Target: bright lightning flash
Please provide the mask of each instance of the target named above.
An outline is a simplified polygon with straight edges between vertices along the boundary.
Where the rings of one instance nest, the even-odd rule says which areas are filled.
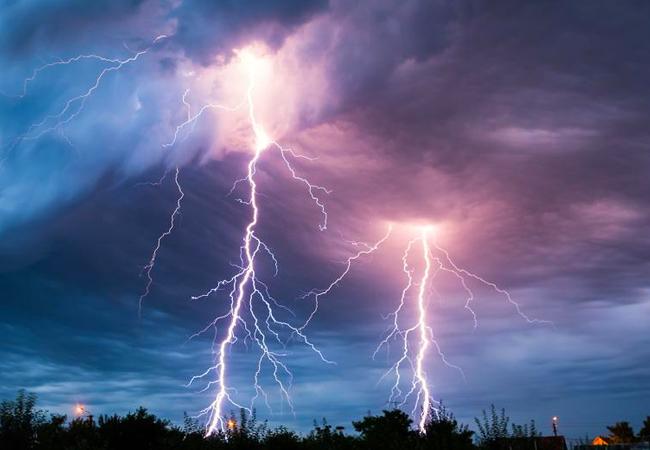
[[[402,270],[408,280],[402,291],[397,308],[389,316],[393,319],[391,328],[373,353],[373,359],[384,346],[388,349],[391,341],[397,340],[401,349],[400,356],[387,372],[381,377],[380,381],[389,375],[394,373],[395,381],[391,389],[389,401],[403,407],[414,396],[412,415],[417,417],[418,430],[422,433],[426,433],[426,425],[430,419],[432,413],[437,413],[437,403],[432,397],[426,369],[429,351],[432,347],[444,364],[458,371],[464,380],[465,374],[461,368],[449,362],[442,350],[429,323],[429,303],[428,296],[433,280],[439,272],[451,273],[457,279],[467,296],[464,307],[472,316],[475,329],[478,325],[477,313],[471,308],[475,295],[471,288],[470,279],[492,289],[503,296],[523,319],[530,324],[539,323],[552,324],[552,322],[531,318],[523,312],[521,306],[512,298],[511,294],[494,283],[458,266],[451,258],[448,252],[434,241],[436,228],[432,226],[417,226],[417,236],[409,240],[402,257]],[[299,330],[303,330],[314,316],[318,308],[320,298],[328,294],[347,277],[351,269],[352,264],[362,256],[373,253],[390,238],[393,229],[392,224],[385,235],[374,244],[354,242],[351,244],[362,249],[348,258],[343,271],[324,289],[315,289],[305,294],[304,298],[311,297],[315,300],[315,307],[305,323]],[[403,326],[401,317],[412,290],[416,290],[415,320],[407,326]],[[415,272],[409,261],[416,246],[420,246],[423,266],[421,275],[416,279]],[[408,368],[411,374],[406,392],[402,390],[403,371]]]
[[[425,299],[426,287],[430,276],[431,268],[431,257],[428,245],[427,233],[425,229],[422,233],[421,243],[422,241],[423,258],[425,262],[425,267],[418,291],[418,318],[417,325],[419,337],[419,347],[416,359],[416,369],[415,376],[421,388],[421,392],[423,399],[422,410],[427,412],[430,408],[430,401],[431,397],[428,386],[424,369],[424,361],[429,344],[430,337],[427,322]],[[424,430],[426,415],[422,413],[418,426],[420,430]]]
[[[432,398],[425,368],[427,352],[432,343],[440,350],[435,340],[427,319],[427,288],[431,278],[436,274],[432,272],[432,257],[429,245],[429,238],[430,228],[422,227],[418,237],[409,241],[402,257],[402,268],[407,277],[407,283],[402,291],[398,307],[391,315],[393,319],[393,325],[387,336],[379,345],[373,354],[373,358],[384,345],[388,346],[390,339],[401,338],[402,355],[386,375],[391,372],[395,372],[395,382],[392,388],[389,401],[396,402],[401,400],[400,407],[404,405],[412,394],[417,393],[413,413],[420,405],[422,412],[418,420],[418,429],[424,433],[425,426],[432,403]],[[417,285],[417,311],[415,323],[404,329],[399,325],[399,315],[405,305],[405,301],[410,290]],[[418,282],[414,282],[414,270],[409,264],[409,257],[413,247],[418,244],[421,246],[424,265],[421,277]],[[404,395],[400,387],[401,383],[401,366],[407,363],[411,366],[412,372],[409,391]],[[413,332],[418,336],[415,343],[417,348],[414,362],[411,354],[411,341],[410,336]]]
[[[514,306],[518,314],[529,323],[551,323],[531,318],[523,313],[520,306],[507,291],[479,276],[457,266],[452,260],[448,252],[433,241],[431,236],[436,230],[432,227],[418,227],[418,235],[409,241],[402,257],[402,268],[407,280],[397,307],[389,316],[394,320],[386,336],[380,343],[373,354],[373,359],[383,346],[387,348],[392,340],[397,340],[400,344],[400,356],[382,378],[394,373],[395,380],[391,390],[389,401],[402,407],[414,396],[412,415],[418,416],[417,422],[418,430],[422,433],[426,433],[426,424],[431,418],[431,413],[437,413],[436,403],[431,394],[426,369],[428,352],[432,346],[444,364],[459,371],[461,377],[465,377],[461,368],[450,363],[441,349],[429,324],[428,308],[429,304],[427,297],[428,287],[439,272],[450,273],[459,280],[460,285],[467,295],[465,307],[472,315],[475,327],[478,326],[477,315],[470,306],[475,296],[471,289],[469,279],[476,281],[494,290],[505,297],[508,302]],[[401,324],[401,317],[410,292],[417,286],[416,295],[415,320],[407,326]],[[422,274],[417,280],[414,275],[415,269],[408,263],[415,246],[420,246],[422,254]],[[409,368],[411,374],[406,393],[402,389],[403,371]]]
[[[258,276],[259,254],[267,254],[277,274],[278,262],[271,250],[256,233],[260,217],[260,203],[256,174],[259,161],[271,148],[278,150],[284,164],[288,169],[293,179],[304,185],[310,197],[322,214],[322,220],[319,226],[322,231],[327,227],[327,213],[316,192],[329,193],[324,187],[313,184],[297,174],[290,159],[301,157],[273,140],[258,121],[255,113],[254,94],[256,75],[262,68],[264,61],[249,51],[238,51],[238,57],[246,69],[248,78],[246,97],[248,120],[254,135],[253,154],[247,165],[246,177],[236,181],[233,190],[242,182],[248,186],[248,198],[239,200],[251,209],[251,219],[245,228],[240,249],[240,261],[237,272],[231,277],[220,281],[208,292],[192,299],[204,298],[223,289],[229,288],[229,308],[226,313],[217,317],[205,328],[198,335],[213,328],[215,335],[214,350],[216,358],[215,363],[203,373],[192,378],[189,384],[215,373],[215,378],[207,384],[205,390],[216,384],[217,391],[213,402],[200,413],[208,416],[206,435],[227,431],[226,409],[230,406],[251,410],[256,400],[261,396],[270,410],[267,392],[262,388],[261,378],[264,365],[269,366],[271,376],[278,387],[282,398],[293,411],[292,401],[289,394],[293,376],[283,359],[289,354],[285,350],[287,342],[282,340],[282,334],[287,333],[288,339],[297,338],[318,355],[323,362],[330,363],[300,329],[279,318],[276,311],[279,308],[289,312],[271,296],[267,285]],[[237,341],[239,333],[243,333],[245,343],[249,340],[258,348],[260,354],[253,378],[253,386],[255,393],[248,406],[241,405],[233,396],[235,389],[230,385],[228,377],[228,353]],[[218,339],[217,327],[222,321],[226,322],[225,335]],[[283,350],[274,350],[271,344],[274,340]]]

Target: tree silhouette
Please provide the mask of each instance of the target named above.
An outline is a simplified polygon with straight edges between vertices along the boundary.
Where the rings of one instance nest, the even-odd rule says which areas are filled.
[[[69,434],[69,428],[65,428],[67,417],[64,415],[59,415],[55,414],[50,416],[49,421],[45,421],[39,424],[36,428],[36,433],[37,439],[35,447],[39,449],[57,450],[66,448],[66,445]]]
[[[512,423],[512,438],[532,438],[537,437],[542,435],[537,431],[535,420],[531,420],[529,424],[519,425]]]
[[[505,415],[505,410],[503,407],[498,414],[496,408],[493,403],[490,407],[490,415],[484,410],[482,410],[482,419],[476,418],[475,419],[479,432],[479,446],[486,448],[496,448],[498,441],[509,437],[508,429],[508,425],[510,421],[509,417]]]
[[[44,411],[35,409],[36,397],[34,394],[27,394],[24,390],[20,390],[17,395],[16,399],[12,401],[3,401],[0,405],[0,442],[3,442],[9,448],[30,448],[34,446],[37,441],[37,430],[46,420]]]
[[[628,421],[621,421],[607,427],[610,432],[609,437],[612,443],[616,444],[623,443],[631,443],[636,441],[636,437],[632,428]]]
[[[103,436],[100,434],[100,430],[92,418],[76,418],[70,422],[66,435],[66,449],[75,450],[88,450],[101,448],[101,444]],[[117,421],[117,416],[115,416]]]
[[[452,413],[441,404],[437,410],[432,409],[430,416],[430,420],[425,424],[425,435],[421,437],[423,444],[423,448],[454,450],[470,450],[474,449],[472,438],[474,432],[468,429],[468,426],[459,424]]]
[[[639,432],[639,440],[646,442],[650,442],[650,416],[647,416],[644,421],[642,427]]]
[[[282,426],[269,432],[264,438],[262,443],[264,448],[270,450],[298,450],[302,448],[299,436],[295,433]]]
[[[314,428],[303,441],[304,445],[304,448],[311,450],[345,450],[355,448],[356,441],[354,437],[343,435],[343,427],[339,427],[333,428],[323,417],[321,426],[314,421]]]
[[[134,412],[130,413],[123,417],[115,416],[101,416],[98,421],[99,425],[99,434],[104,442],[111,448],[136,448],[142,450],[155,450],[166,447],[174,439],[171,427],[169,421],[161,419],[150,413],[145,408],[141,407]]]
[[[366,416],[361,421],[353,422],[354,429],[359,432],[362,442],[369,448],[380,448],[390,450],[394,449],[399,450],[407,448],[415,443],[416,433],[411,429],[412,421],[406,413],[400,410],[395,409],[393,410],[384,410],[382,416]]]
[[[258,424],[255,410],[249,415],[244,409],[240,409],[239,420],[237,421],[233,413],[230,418],[231,423],[235,426],[228,430],[225,437],[227,438],[229,444],[229,448],[240,450],[253,450],[261,448],[261,443],[268,431],[267,423]]]

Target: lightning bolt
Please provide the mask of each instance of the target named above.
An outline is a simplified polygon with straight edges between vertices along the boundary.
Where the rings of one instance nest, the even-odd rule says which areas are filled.
[[[319,307],[320,299],[331,292],[350,272],[353,263],[363,256],[369,255],[377,251],[382,244],[389,238],[394,227],[390,224],[387,231],[383,237],[373,244],[369,244],[360,242],[350,242],[356,247],[360,246],[365,248],[355,253],[346,259],[344,266],[344,270],[326,287],[322,289],[313,289],[306,293],[301,297],[302,299],[313,298],[314,306],[311,312],[305,322],[300,328],[300,330],[304,330],[309,324],[317,312]]]
[[[397,404],[401,408],[414,396],[412,415],[418,416],[417,425],[420,433],[426,433],[426,425],[430,419],[432,413],[437,413],[437,402],[432,397],[426,370],[428,352],[433,347],[441,361],[446,365],[457,370],[464,379],[465,375],[461,368],[449,362],[436,339],[433,330],[429,325],[427,287],[439,272],[450,273],[459,280],[461,288],[468,294],[464,307],[471,313],[474,323],[474,328],[478,326],[477,316],[471,306],[475,296],[468,279],[476,281],[503,295],[521,317],[529,323],[552,323],[548,321],[531,318],[523,312],[520,304],[514,300],[509,292],[473,273],[456,265],[446,250],[430,240],[430,227],[422,227],[419,236],[410,240],[402,256],[402,270],[406,277],[406,283],[402,291],[397,307],[388,317],[392,317],[392,324],[385,337],[379,344],[372,355],[373,360],[384,346],[388,350],[391,341],[398,340],[401,351],[397,360],[380,379],[379,382],[391,374],[395,376],[388,401]],[[414,323],[404,327],[400,322],[400,318],[406,305],[408,296],[415,286],[417,288]],[[414,273],[415,269],[410,266],[409,259],[415,245],[421,246],[423,267],[421,277],[416,282]],[[403,372],[407,367],[411,374],[406,393],[402,390]]]
[[[209,110],[221,110],[229,112],[235,112],[242,108],[247,102],[241,102],[240,104],[233,106],[229,106],[216,103],[209,103],[203,106],[194,114],[191,113],[191,105],[187,102],[187,97],[190,93],[190,89],[186,89],[182,98],[182,102],[187,108],[187,115],[186,120],[181,123],[176,127],[172,138],[170,142],[163,144],[163,147],[171,147],[175,145],[180,137],[182,132],[187,128],[190,127],[189,131],[185,136],[186,139],[188,137],[198,120]]]
[[[465,306],[473,315],[475,327],[478,325],[476,313],[471,309],[470,305],[475,297],[472,291],[468,286],[467,281],[464,276],[468,277],[492,289],[503,296],[509,304],[513,306],[520,317],[530,324],[540,324],[555,325],[552,321],[533,318],[524,313],[520,303],[514,300],[510,293],[493,282],[487,280],[480,276],[465,269],[458,267],[449,255],[448,251],[434,243],[433,247],[441,253],[448,265],[445,265],[441,260],[441,265],[443,270],[453,273],[461,282],[463,289],[469,294]]]
[[[143,301],[149,294],[153,281],[152,272],[155,266],[158,253],[161,247],[162,241],[174,231],[176,217],[181,213],[181,203],[185,195],[179,180],[180,169],[176,166],[174,180],[179,195],[176,202],[176,206],[171,215],[168,229],[161,234],[158,238],[155,246],[148,262],[144,267],[142,273],[146,275],[147,281],[144,291],[139,297],[138,308],[139,315],[141,317]],[[163,175],[158,183],[151,183],[155,185],[162,183],[164,179],[165,175]]]
[[[256,118],[253,94],[255,86],[255,62],[247,52],[241,52],[237,55],[243,60],[249,69],[246,96],[248,119],[255,139],[253,155],[248,162],[245,177],[235,182],[231,192],[242,182],[248,186],[248,197],[239,201],[250,207],[251,217],[245,229],[240,248],[240,261],[237,267],[238,271],[231,277],[220,281],[206,293],[193,297],[194,300],[204,298],[223,290],[228,290],[229,308],[225,313],[217,317],[193,337],[214,328],[215,338],[213,345],[215,363],[204,372],[192,378],[189,385],[214,373],[214,379],[208,382],[205,389],[216,385],[216,393],[213,402],[198,414],[207,416],[206,435],[225,431],[227,427],[226,409],[229,405],[251,411],[256,400],[261,396],[269,409],[271,409],[267,392],[262,386],[261,379],[265,363],[270,367],[270,375],[280,391],[281,398],[293,412],[293,404],[289,393],[294,376],[285,363],[287,341],[282,339],[282,334],[288,334],[290,339],[296,338],[314,352],[325,363],[333,364],[308,338],[301,329],[278,317],[276,310],[280,309],[291,312],[272,297],[267,286],[258,276],[259,253],[268,256],[277,274],[278,262],[269,246],[261,240],[256,231],[260,220],[260,208],[257,177],[257,167],[260,160],[268,151],[274,149],[278,151],[283,163],[294,180],[305,186],[309,196],[319,210],[322,217],[319,228],[324,231],[327,227],[327,211],[318,194],[331,192],[326,188],[312,183],[306,178],[299,175],[291,163],[292,159],[305,157],[285,148],[271,138]],[[259,351],[256,371],[253,375],[253,387],[255,394],[250,401],[250,407],[239,403],[232,395],[237,391],[230,384],[228,376],[228,353],[239,338],[239,333],[243,333],[245,344],[248,340],[255,345]],[[205,108],[222,107],[218,105],[208,105],[193,116],[189,116],[176,130],[172,143],[176,142],[180,132],[198,118]],[[218,326],[225,321],[225,334],[219,338]],[[273,341],[283,350],[275,350],[272,346]]]
[[[35,140],[50,132],[58,131],[63,134],[63,126],[69,123],[82,112],[88,99],[97,91],[105,77],[112,72],[119,71],[124,67],[137,61],[146,54],[160,41],[168,37],[165,35],[160,35],[153,40],[150,46],[135,53],[130,57],[123,59],[110,58],[95,54],[83,54],[74,57],[45,64],[33,70],[32,74],[23,81],[23,88],[21,93],[15,97],[21,99],[28,95],[28,87],[43,72],[54,67],[70,65],[81,61],[94,60],[107,64],[98,74],[91,85],[82,93],[66,100],[62,108],[56,113],[46,115],[41,121],[31,124],[25,132],[14,140],[8,151],[10,151],[25,140]]]
[[[153,281],[152,272],[155,267],[158,252],[159,252],[163,239],[170,235],[174,229],[176,215],[180,214],[181,208],[181,202],[185,195],[179,182],[179,167],[176,167],[174,179],[179,196],[177,200],[175,209],[171,212],[169,228],[160,235],[153,250],[148,263],[144,267],[141,273],[146,275],[147,281],[143,293],[140,295],[138,305],[138,314],[141,318],[143,301],[149,294]],[[191,123],[192,116],[191,113],[191,105],[186,101],[190,90],[186,89],[182,97],[182,103],[186,106],[187,112],[187,120],[183,123]],[[166,169],[163,174],[157,182],[152,182],[140,183],[137,185],[148,185],[153,187],[162,185],[162,184],[168,173]],[[179,131],[179,127],[177,127],[175,133],[173,142],[169,144],[165,144],[162,146],[171,146],[175,143],[176,137]]]
[[[432,408],[432,399],[425,369],[427,353],[431,345],[435,345],[442,358],[447,361],[440,349],[428,324],[427,311],[427,288],[431,279],[436,274],[432,270],[432,257],[429,247],[428,233],[427,229],[422,229],[420,236],[409,241],[402,257],[402,269],[407,278],[407,282],[402,291],[398,305],[395,311],[389,315],[393,317],[392,327],[388,334],[375,350],[373,354],[373,359],[384,345],[388,347],[390,340],[400,338],[401,342],[402,355],[391,368],[382,377],[380,381],[390,373],[395,373],[395,381],[392,387],[389,402],[397,402],[401,399],[400,407],[404,406],[412,394],[416,393],[413,412],[420,406],[422,411],[418,421],[418,429],[423,433],[428,416]],[[408,328],[402,329],[399,323],[400,313],[405,305],[407,297],[412,288],[417,285],[417,320]],[[424,267],[421,277],[416,283],[414,279],[414,270],[409,263],[409,257],[413,248],[417,244],[421,245]],[[405,395],[400,388],[402,380],[401,368],[403,364],[407,364],[411,367],[412,373],[409,390]],[[415,343],[417,349],[414,362],[411,356],[411,342],[410,337],[413,332],[418,336]]]
[[[417,326],[419,333],[419,347],[416,358],[416,366],[415,377],[421,389],[417,397],[423,396],[422,409],[423,413],[420,418],[418,428],[423,432],[426,421],[426,415],[430,408],[430,401],[431,397],[424,368],[424,361],[430,342],[429,330],[427,326],[427,310],[425,302],[425,296],[427,283],[429,279],[431,270],[431,257],[428,245],[427,233],[423,230],[421,240],[422,244],[423,256],[425,263],[425,267],[418,291],[418,317]]]
[[[148,262],[144,267],[141,273],[146,275],[147,281],[143,293],[140,295],[138,303],[138,314],[141,318],[143,301],[149,295],[151,287],[153,283],[152,271],[154,270],[157,258],[163,239],[171,235],[174,229],[176,216],[180,214],[181,208],[181,202],[185,195],[179,180],[179,167],[177,166],[175,170],[175,175],[174,180],[179,196],[177,199],[175,208],[170,215],[170,224],[167,230],[160,235],[157,240]],[[172,143],[163,144],[163,147],[169,147],[175,144],[180,129],[189,124],[194,124],[204,109],[203,108],[200,114],[193,118],[191,112],[191,104],[187,101],[187,97],[191,89],[186,89],[182,97],[182,102],[186,108],[187,119],[180,125],[176,129]],[[138,183],[138,185],[161,186],[168,174],[168,170],[166,170],[157,182]]]

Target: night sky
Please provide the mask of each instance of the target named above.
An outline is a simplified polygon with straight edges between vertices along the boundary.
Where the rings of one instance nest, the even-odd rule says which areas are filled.
[[[69,414],[77,401],[94,413],[124,413],[141,405],[177,422],[209,405],[215,392],[204,384],[184,385],[212,364],[212,332],[187,340],[228,307],[224,295],[191,301],[237,270],[242,234],[252,212],[236,198],[246,196],[245,185],[228,194],[234,181],[244,176],[254,140],[245,113],[208,110],[170,146],[176,127],[188,117],[184,97],[192,112],[210,103],[236,104],[245,96],[246,82],[233,49],[250,49],[267,62],[254,96],[258,118],[273,139],[310,158],[293,161],[298,174],[332,191],[318,196],[327,206],[328,228],[320,232],[321,213],[301,184],[292,179],[277,151],[265,153],[257,168],[260,209],[258,234],[272,249],[280,265],[275,278],[266,257],[259,268],[275,298],[295,312],[281,317],[300,325],[314,304],[301,296],[313,288],[324,288],[343,271],[345,260],[360,249],[356,241],[377,242],[392,222],[395,232],[376,252],[355,261],[346,280],[321,299],[319,311],[304,332],[335,365],[327,364],[294,339],[287,346],[287,363],[293,373],[294,417],[267,376],[263,377],[273,411],[258,401],[258,417],[307,431],[315,418],[348,426],[351,420],[387,407],[392,378],[380,379],[397,356],[392,350],[370,357],[385,334],[405,283],[401,257],[415,224],[434,224],[436,243],[448,250],[457,264],[508,290],[526,314],[554,324],[527,323],[499,292],[473,282],[478,328],[464,306],[467,296],[451,274],[436,275],[429,300],[429,322],[449,363],[463,368],[465,379],[432,351],[427,366],[432,393],[468,424],[493,402],[519,423],[533,419],[548,434],[552,415],[560,416],[560,431],[571,439],[601,433],[616,420],[629,420],[636,428],[650,410],[650,3],[639,1],[288,1],[4,0],[0,12],[0,399],[12,398],[21,387],[38,394],[41,408]],[[249,398],[257,352],[241,338],[229,354],[229,382],[243,399]],[[138,300],[147,282],[142,273],[160,234],[167,229],[178,195],[173,176],[176,166],[185,196],[172,234],[164,238],[152,273],[153,285],[138,314]],[[89,97],[65,110],[66,102],[90,90],[100,73],[116,64],[88,57],[33,72],[42,65],[90,54],[123,61],[145,50],[136,60],[105,73]]]

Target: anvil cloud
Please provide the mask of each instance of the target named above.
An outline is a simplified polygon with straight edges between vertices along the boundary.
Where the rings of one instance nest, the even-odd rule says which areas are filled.
[[[318,212],[272,158],[260,166],[260,190],[264,200],[260,232],[281,261],[281,272],[271,288],[300,313],[310,307],[296,300],[303,291],[328,284],[354,249],[347,240],[375,241],[390,223],[438,223],[440,241],[461,264],[509,289],[531,315],[554,321],[555,327],[529,326],[495,293],[481,289],[476,302],[480,325],[475,332],[452,279],[440,279],[441,302],[434,302],[433,325],[448,358],[465,370],[467,381],[436,361],[430,369],[434,393],[466,421],[491,403],[506,407],[518,422],[534,417],[543,428],[551,415],[560,415],[562,431],[571,438],[599,432],[615,419],[635,421],[648,412],[650,281],[650,101],[650,6],[643,2],[307,1],[33,1],[9,1],[0,12],[0,330],[0,394],[6,398],[22,387],[35,391],[49,409],[66,412],[78,400],[99,412],[125,411],[137,401],[174,419],[205,406],[206,396],[181,386],[210,362],[209,340],[185,341],[219,307],[213,302],[188,302],[231,270],[248,211],[227,195],[232,182],[243,174],[250,140],[237,114],[210,112],[198,121],[191,136],[168,148],[176,126],[185,119],[184,91],[194,110],[209,102],[235,104],[243,86],[232,71],[233,49],[255,45],[273,69],[258,97],[261,119],[277,140],[317,160],[300,162],[299,169],[319,184],[328,186],[329,230],[318,232]],[[388,366],[385,358],[370,359],[404,283],[399,256],[406,237],[402,232],[371,258],[360,260],[345,283],[324,300],[309,335],[338,366],[329,368],[296,347],[294,396],[297,417],[273,415],[269,418],[305,428],[322,415],[339,424],[385,406],[388,384],[372,385]],[[60,111],[67,99],[86,91],[103,65],[93,60],[44,70],[23,93],[24,81],[40,65],[88,53],[123,59],[151,46],[150,52],[106,77],[78,116],[61,129],[32,140],[18,140],[34,122]],[[141,185],[178,165],[186,197],[176,232],[164,242],[141,320],[136,312],[143,281],[138,275],[176,200],[169,178],[159,187]],[[246,351],[242,347],[233,369],[239,385],[249,382]]]

